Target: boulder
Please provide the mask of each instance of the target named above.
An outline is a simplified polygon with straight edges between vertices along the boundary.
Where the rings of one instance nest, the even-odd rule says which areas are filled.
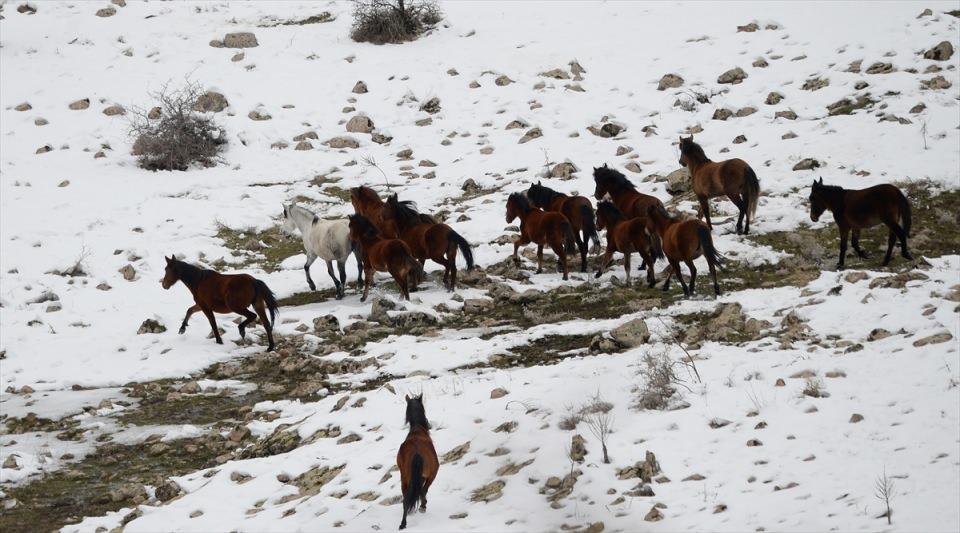
[[[116,14],[116,9],[111,6],[107,6],[109,7],[99,9],[95,14],[99,17],[104,17],[102,18],[110,17]]]
[[[165,326],[154,319],[147,319],[142,322],[137,332],[138,335],[147,334],[156,334],[165,332],[167,329]]]
[[[109,116],[124,115],[126,112],[123,106],[119,105],[113,105],[108,107],[103,110],[103,114]]]
[[[359,142],[354,138],[347,136],[338,136],[330,139],[324,143],[331,148],[338,149],[349,148],[354,149],[359,147]]]
[[[215,91],[208,91],[198,97],[193,107],[193,111],[204,112],[222,112],[229,104],[224,95]],[[160,108],[153,108],[147,118],[155,119],[160,117]],[[155,117],[153,111],[156,110]]]
[[[820,167],[821,163],[817,160],[813,158],[805,158],[791,168],[795,171],[811,170]]]
[[[369,117],[362,115],[355,115],[346,123],[346,131],[353,133],[371,133],[374,128],[374,123]]]
[[[352,90],[352,93],[357,94],[364,94],[368,92],[367,85],[362,81],[357,81]]]
[[[644,319],[638,318],[621,325],[611,330],[610,335],[613,340],[624,347],[631,348],[647,343],[651,335]]]
[[[685,80],[681,76],[674,74],[665,74],[659,81],[657,90],[663,91],[669,88],[677,88],[683,85]]]
[[[85,98],[83,99],[77,100],[69,104],[69,109],[74,110],[84,110],[90,107],[90,98]]]
[[[781,93],[777,92],[770,92],[767,96],[765,103],[768,105],[775,105],[782,101],[784,97]]]
[[[954,52],[954,48],[951,42],[947,41],[943,41],[931,48],[924,53],[924,58],[931,60],[942,61],[949,60],[952,56]]]
[[[257,47],[259,44],[255,36],[252,32],[233,32],[225,35],[223,41],[223,46],[227,48],[248,48]]]
[[[748,77],[747,73],[743,71],[739,66],[723,73],[718,77],[717,82],[721,84],[738,84]]]
[[[673,195],[677,195],[685,193],[691,190],[692,186],[691,177],[688,168],[680,168],[670,173],[667,177],[667,183],[666,188],[667,192]]]

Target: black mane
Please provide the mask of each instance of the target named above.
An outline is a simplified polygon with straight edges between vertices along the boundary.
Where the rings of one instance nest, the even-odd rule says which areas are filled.
[[[692,140],[692,138],[685,139],[681,137],[680,146],[681,153],[685,155],[695,163],[702,163],[710,161],[701,146]]]
[[[410,425],[411,430],[417,427],[421,427],[428,430],[432,428],[426,417],[422,401],[422,395],[411,398],[407,398],[407,402],[405,420]]]
[[[542,186],[539,182],[531,185],[527,193],[527,196],[534,205],[544,208],[548,207],[555,197],[559,196],[561,194],[543,185]]]
[[[215,271],[206,269],[178,260],[174,258],[171,264],[178,277],[183,283],[189,287],[195,287],[202,280]]]
[[[355,222],[359,229],[359,231],[362,237],[371,239],[379,236],[379,232],[372,222],[364,216],[359,214],[348,215],[351,222]]]
[[[527,197],[525,197],[522,193],[517,192],[510,194],[508,201],[511,200],[518,204],[518,206],[523,213],[527,213],[533,209]]]
[[[436,224],[435,220],[432,216],[425,214],[419,212],[415,203],[411,200],[399,201],[396,194],[387,198],[387,203],[393,208],[398,225],[402,227],[411,227],[420,224]]]
[[[622,212],[611,202],[607,201],[602,201],[598,203],[597,211],[598,217],[602,214],[609,224],[612,224],[623,220],[626,218]]]
[[[605,165],[602,167],[594,168],[594,179],[599,182],[601,181],[606,183],[608,189],[613,192],[620,191],[625,189],[636,190],[635,186],[627,179],[625,175],[618,171]]]
[[[827,185],[820,183],[815,182],[813,190],[823,191],[829,193],[834,193],[846,191],[843,187],[835,185]]]

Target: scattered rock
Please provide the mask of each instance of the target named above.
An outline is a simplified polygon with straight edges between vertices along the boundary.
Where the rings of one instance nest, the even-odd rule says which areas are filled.
[[[677,88],[683,85],[685,80],[681,76],[674,74],[665,74],[659,81],[658,86],[658,90],[663,91],[669,88]]]
[[[136,271],[134,267],[130,264],[125,265],[117,271],[120,272],[125,280],[129,281],[133,281],[136,277]]]
[[[947,89],[951,87],[952,83],[944,78],[942,75],[933,78],[929,80],[921,80],[921,87],[924,89],[934,90]]]
[[[740,109],[736,112],[735,116],[739,118],[746,117],[753,114],[757,112],[757,109],[751,106],[747,106]]]
[[[223,39],[223,46],[227,48],[248,48],[257,47],[259,44],[253,32],[235,32],[226,34]]]
[[[539,127],[535,127],[528,130],[524,135],[518,142],[518,144],[523,144],[529,141],[537,138],[542,137],[542,131]]]
[[[954,52],[954,48],[951,42],[947,41],[943,41],[925,52],[923,57],[926,59],[940,61],[950,60]]]
[[[545,72],[540,72],[539,76],[545,77],[562,80],[570,79],[570,75],[564,70],[559,68],[555,68]]]
[[[734,112],[732,110],[725,108],[716,109],[712,117],[712,120],[717,120],[724,121],[728,119],[734,115]]]
[[[253,110],[248,113],[248,118],[255,121],[262,121],[271,120],[272,116],[268,113],[257,110]]]
[[[866,69],[866,74],[885,74],[895,72],[896,70],[892,63],[876,62]]]
[[[355,115],[346,123],[346,131],[353,133],[370,133],[374,128],[374,123],[369,117],[362,115]]]
[[[753,67],[758,68],[765,68],[769,66],[769,64],[765,59],[761,57],[762,58],[757,58],[752,64]]]
[[[767,96],[765,102],[768,105],[775,105],[781,102],[785,98],[782,94],[778,92],[770,92]]]
[[[337,136],[332,138],[331,138],[324,143],[331,148],[340,149],[348,148],[353,149],[359,148],[359,142],[354,138],[347,136]]]
[[[84,98],[83,99],[77,100],[69,104],[69,109],[74,110],[84,110],[90,107],[90,98]]]
[[[634,161],[632,161],[627,163],[624,167],[625,169],[638,174],[642,172],[642,169],[638,163]]]
[[[357,94],[364,94],[368,92],[367,85],[362,81],[357,81],[352,89],[352,93]]]
[[[577,434],[572,437],[570,449],[570,460],[581,463],[585,460],[585,455],[588,453],[585,444],[585,440],[581,435]]]
[[[810,170],[821,167],[821,163],[817,160],[813,158],[805,158],[793,166],[793,170],[796,171]]]
[[[913,107],[908,111],[912,114],[917,114],[923,112],[926,108],[925,104],[921,103],[919,103]]]
[[[466,455],[470,448],[470,441],[468,441],[452,449],[441,456],[442,463],[448,463],[456,461],[460,459]]]
[[[167,329],[164,325],[153,319],[146,319],[140,326],[137,332],[138,335],[147,334],[157,334],[165,332]]]
[[[438,97],[432,97],[420,106],[420,110],[426,112],[430,114],[434,114],[438,113],[441,109],[440,100]]]
[[[868,334],[867,340],[871,342],[884,339],[893,335],[891,332],[882,328],[875,328]]]
[[[747,73],[743,71],[740,67],[736,67],[725,72],[718,77],[717,82],[721,84],[738,84],[748,77]]]
[[[784,118],[788,120],[795,120],[799,117],[794,111],[790,110],[783,111],[779,111],[775,113],[775,118]]]
[[[96,13],[96,16],[101,17],[110,17],[116,14],[116,9],[111,6],[107,6],[109,7],[99,9]]]
[[[609,122],[602,125],[601,127],[591,126],[586,129],[598,137],[608,138],[615,137],[627,129],[623,126],[612,122]]]
[[[223,94],[215,91],[208,91],[198,97],[193,107],[193,111],[204,112],[221,112],[229,105],[227,100]],[[149,113],[148,118],[153,119],[160,118],[161,113],[159,108],[155,107]]]
[[[910,281],[922,281],[930,278],[921,272],[911,271],[896,274],[891,276],[879,277],[872,280],[869,285],[869,289],[886,288],[890,288],[903,289]]]
[[[754,22],[750,22],[749,24],[737,27],[737,32],[754,32],[759,30],[759,25]]]
[[[181,487],[173,480],[168,479],[155,489],[155,495],[159,501],[166,502],[178,496],[182,491]]]
[[[685,193],[692,189],[692,180],[688,169],[684,167],[671,172],[667,177],[667,181],[666,188],[667,192],[673,195],[677,195]]]
[[[858,423],[865,419],[864,418],[861,414],[855,413],[850,417],[849,423]]]
[[[936,344],[946,342],[954,338],[951,333],[946,332],[932,335],[917,340],[913,342],[913,347],[920,347],[925,346],[931,344]]]
[[[650,522],[657,522],[663,520],[664,516],[656,506],[653,506],[648,513],[644,516],[644,520]]]
[[[511,79],[509,77],[505,75],[500,75],[502,76],[498,76],[495,80],[495,84],[498,86],[505,86],[515,82]]]
[[[556,164],[550,171],[550,177],[563,179],[567,179],[580,170],[570,161]]]
[[[812,78],[805,81],[801,89],[811,91],[815,91],[823,88],[829,86],[829,79],[817,77],[818,78]]]
[[[32,109],[32,105],[27,102],[24,102],[19,104],[14,107],[15,110],[20,112],[27,111]]]
[[[506,389],[498,387],[490,391],[490,399],[498,399],[508,394],[508,392]]]
[[[651,336],[648,328],[643,318],[637,318],[623,324],[611,330],[610,335],[617,343],[626,348],[633,348],[639,346],[648,342]]]
[[[740,144],[746,142],[747,142],[747,138],[743,135],[739,135],[731,142],[734,144]]]
[[[49,121],[44,118],[40,117],[34,120],[35,127],[36,126],[43,126],[49,124]]]
[[[496,480],[474,490],[471,495],[471,501],[488,503],[498,499],[502,496],[502,490],[505,486],[506,482],[502,480]]]

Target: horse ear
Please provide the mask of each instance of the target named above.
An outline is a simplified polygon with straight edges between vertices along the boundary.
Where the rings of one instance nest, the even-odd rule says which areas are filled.
[[[606,168],[604,169],[608,168],[608,164],[606,163],[604,163],[603,168]]]
[[[823,180],[822,175],[819,180],[819,184],[822,185],[823,185]]]
[[[408,395],[410,394],[405,394],[405,399],[406,401],[410,401],[411,399],[412,398]]]

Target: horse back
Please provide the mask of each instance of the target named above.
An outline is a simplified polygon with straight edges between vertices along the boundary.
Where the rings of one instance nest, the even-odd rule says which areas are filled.
[[[583,215],[584,211],[584,207],[588,208],[590,213],[594,213],[592,205],[588,199],[582,196],[575,196],[573,197],[565,197],[560,209],[555,209],[563,214],[575,229],[581,229],[586,223]]]
[[[902,216],[901,207],[901,199],[905,197],[900,189],[891,184],[882,184],[858,190],[844,190],[844,197],[843,216],[848,224],[854,227],[870,227],[885,221],[897,222]]]
[[[700,248],[698,231],[700,227],[708,227],[705,223],[699,220],[683,220],[674,222],[664,232],[662,239],[663,252],[668,258],[679,261],[692,260],[703,254]]]
[[[418,454],[422,457],[424,462],[423,471],[424,478],[433,479],[437,474],[439,467],[439,459],[432,441],[427,431],[418,427],[412,429],[398,451],[397,458],[398,465],[401,469],[401,475],[406,475],[404,465],[410,464],[414,456]]]

